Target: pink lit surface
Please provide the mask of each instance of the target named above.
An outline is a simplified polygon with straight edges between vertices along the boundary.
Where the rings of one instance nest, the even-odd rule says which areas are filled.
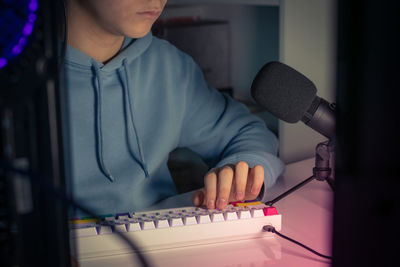
[[[151,266],[160,267],[172,266],[177,267],[186,266],[197,267],[219,267],[237,266],[244,267],[273,266],[319,267],[332,265],[330,261],[319,257],[296,245],[279,237],[275,237],[220,243],[191,247],[153,251],[145,253],[150,262]],[[313,181],[307,185],[291,195],[276,203],[277,212],[282,214],[282,228],[281,233],[300,242],[325,255],[331,255],[333,194],[327,182]],[[310,176],[314,165],[314,158],[288,165],[285,174],[269,192],[271,199]],[[100,267],[105,266],[141,266],[130,253],[117,256],[88,259],[80,263],[81,267],[92,266]]]

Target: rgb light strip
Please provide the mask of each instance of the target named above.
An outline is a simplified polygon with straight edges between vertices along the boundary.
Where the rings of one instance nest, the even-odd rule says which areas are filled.
[[[29,36],[32,34],[37,17],[36,12],[38,8],[38,0],[25,0],[25,3],[21,6],[21,1],[3,0],[2,5],[0,20],[0,26],[2,34],[0,41],[0,69],[5,67],[9,62],[21,54],[28,41]],[[17,8],[16,5],[20,5]]]

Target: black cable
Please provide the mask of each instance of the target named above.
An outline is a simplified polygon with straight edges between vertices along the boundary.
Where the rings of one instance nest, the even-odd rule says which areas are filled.
[[[332,257],[330,256],[325,255],[318,252],[299,242],[284,235],[276,231],[275,227],[274,227],[270,225],[267,225],[263,226],[263,231],[270,232],[274,233],[281,237],[294,243],[308,250],[316,255],[321,257],[324,258],[332,260]]]
[[[268,206],[272,206],[273,205],[277,202],[295,191],[299,189],[305,185],[312,181],[316,178],[313,174],[312,176],[311,176],[298,184],[291,188],[274,199],[270,201],[265,202],[264,204]]]
[[[7,172],[11,172],[27,177],[36,184],[38,184],[41,188],[45,189],[45,192],[59,200],[63,203],[76,209],[78,209],[97,220],[102,221],[103,224],[107,226],[113,226],[111,222],[104,220],[89,209],[79,204],[69,197],[63,192],[49,183],[43,178],[35,174],[28,171],[18,169],[0,160],[0,170],[2,169]],[[132,251],[136,254],[140,262],[143,267],[149,267],[150,265],[140,250],[132,240],[128,238],[119,231],[115,231],[114,233],[127,243],[130,247]]]

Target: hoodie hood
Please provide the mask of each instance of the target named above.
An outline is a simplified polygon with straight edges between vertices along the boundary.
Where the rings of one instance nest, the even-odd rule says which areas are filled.
[[[108,62],[105,64],[97,61],[91,57],[77,49],[71,46],[67,46],[65,57],[65,61],[76,65],[84,69],[91,69],[94,62],[103,71],[109,72],[115,70],[119,68],[123,65],[123,61],[127,59],[128,63],[129,63],[137,58],[143,54],[148,48],[152,42],[153,37],[151,32],[139,39],[125,38],[121,48],[118,54]]]

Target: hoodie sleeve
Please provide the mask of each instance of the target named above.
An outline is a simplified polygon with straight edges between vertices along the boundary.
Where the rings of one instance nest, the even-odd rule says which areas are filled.
[[[273,185],[279,175],[281,175],[284,169],[284,165],[281,160],[277,158],[278,146],[278,141],[275,135],[266,127],[264,122],[254,115],[250,114],[246,106],[238,102],[210,87],[206,83],[198,66],[189,58],[186,71],[187,83],[184,101],[184,109],[185,115],[183,121],[179,146],[189,148],[200,155],[210,167],[219,167],[228,164],[235,164],[240,161],[246,161],[251,168],[258,164],[264,167],[265,173],[263,190],[260,194],[261,199],[265,190]]]

